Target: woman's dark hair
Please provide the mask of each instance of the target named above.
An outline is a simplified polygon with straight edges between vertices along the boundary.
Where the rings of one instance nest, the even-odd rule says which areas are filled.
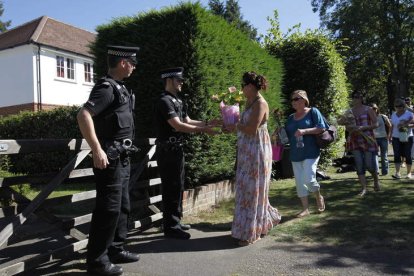
[[[242,86],[250,84],[252,84],[259,90],[266,90],[268,85],[267,81],[265,77],[256,73],[252,71],[248,72],[245,72],[243,75],[242,79],[243,81]]]
[[[353,91],[351,95],[351,98],[359,98],[363,99],[363,93],[359,91],[355,90],[357,91]]]

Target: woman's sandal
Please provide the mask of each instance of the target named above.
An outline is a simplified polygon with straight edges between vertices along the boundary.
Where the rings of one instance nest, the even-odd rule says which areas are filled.
[[[251,242],[250,242],[246,240],[239,240],[238,245],[241,246],[247,246],[253,244],[262,238],[260,238],[259,236],[259,238]]]
[[[322,196],[320,196],[320,200],[318,201],[317,202],[318,208],[318,212],[322,213],[323,212],[325,211],[325,204],[324,197]]]
[[[296,215],[297,218],[302,218],[306,216],[310,215],[310,214],[309,210],[305,210],[307,211],[303,211]]]
[[[241,246],[247,246],[251,243],[249,241],[245,240],[240,240],[239,242],[238,240],[238,245]]]
[[[360,197],[364,197],[365,196],[367,192],[366,193],[366,189],[364,189],[358,194]]]

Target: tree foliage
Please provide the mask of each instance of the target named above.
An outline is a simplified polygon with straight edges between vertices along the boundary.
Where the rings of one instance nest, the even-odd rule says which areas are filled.
[[[11,23],[10,19],[9,21],[1,21],[0,19],[0,33],[2,33],[6,31],[9,26],[10,26]],[[2,16],[4,12],[3,3],[4,2],[0,1],[0,17]]]
[[[211,12],[216,15],[223,17],[228,23],[233,25],[243,32],[247,34],[250,39],[259,41],[259,39],[257,36],[257,29],[252,26],[249,21],[243,19],[240,9],[240,7],[237,0],[227,0],[226,3],[222,2],[219,0],[209,0],[208,4]]]
[[[314,11],[318,11],[322,22],[332,33],[334,37],[342,40],[347,49],[346,55],[347,73],[354,89],[365,90],[369,99],[378,102],[388,94],[390,104],[394,97],[409,96],[413,87],[414,75],[414,1],[410,0],[312,0]]]
[[[311,106],[317,107],[327,118],[333,124],[336,117],[344,111],[348,106],[348,97],[347,80],[344,68],[344,63],[342,58],[336,49],[339,46],[333,42],[324,34],[319,31],[311,31],[309,30],[304,33],[300,32],[297,25],[287,34],[282,35],[279,28],[278,15],[276,11],[273,19],[269,19],[272,26],[265,38],[265,47],[272,54],[283,61],[285,71],[284,72],[282,91],[284,98],[289,98],[291,93],[295,90],[301,89],[307,91]],[[337,143],[322,151],[320,166],[323,167],[329,165],[332,159],[344,150],[342,143]],[[285,113],[289,114],[294,111],[288,102],[284,105],[287,109]]]

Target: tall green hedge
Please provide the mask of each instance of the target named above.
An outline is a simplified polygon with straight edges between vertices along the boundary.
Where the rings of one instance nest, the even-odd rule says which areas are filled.
[[[281,63],[269,54],[258,44],[250,40],[241,32],[228,24],[221,18],[211,14],[198,3],[183,3],[177,6],[166,8],[160,11],[152,11],[135,15],[137,16],[117,18],[110,23],[97,28],[97,39],[91,48],[96,58],[96,72],[100,77],[106,73],[105,51],[108,44],[121,44],[140,47],[137,67],[133,74],[127,81],[127,86],[133,89],[136,95],[136,137],[154,137],[154,119],[153,104],[163,90],[163,85],[158,74],[163,68],[181,66],[185,68],[185,80],[182,95],[188,103],[189,115],[192,119],[205,119],[219,116],[219,105],[210,100],[212,95],[234,85],[240,88],[242,72],[253,70],[267,77],[271,88],[264,94],[271,108],[280,106]],[[204,135],[188,135],[186,141],[186,182],[189,186],[229,177],[234,174],[235,148],[235,135],[223,135],[212,137]]]
[[[348,95],[347,80],[344,69],[344,63],[341,57],[335,48],[335,44],[322,34],[317,32],[308,32],[304,33],[295,33],[287,38],[266,44],[269,53],[282,60],[284,65],[285,71],[283,82],[283,94],[287,99],[294,90],[301,89],[307,91],[311,106],[315,106],[334,124],[336,119],[348,106]],[[343,144],[344,140],[340,138],[339,142],[322,151],[320,165],[324,167],[331,163],[331,159],[342,153],[344,149]],[[286,113],[290,114],[293,110],[290,103],[286,102],[285,107],[289,107]],[[343,129],[340,129],[340,134],[343,138]]]

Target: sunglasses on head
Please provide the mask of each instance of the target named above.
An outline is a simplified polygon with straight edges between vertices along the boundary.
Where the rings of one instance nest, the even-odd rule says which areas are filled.
[[[304,98],[301,97],[294,97],[296,98],[292,98],[291,101],[294,102],[299,101],[299,100]]]

